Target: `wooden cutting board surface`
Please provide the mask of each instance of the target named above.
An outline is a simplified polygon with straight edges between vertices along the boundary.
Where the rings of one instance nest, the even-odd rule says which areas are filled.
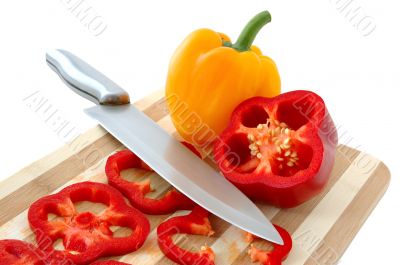
[[[337,149],[335,165],[328,184],[323,192],[317,197],[300,206],[290,209],[280,209],[259,203],[260,208],[273,222],[285,228],[292,236],[294,242],[292,251],[284,264],[290,265],[301,264],[336,264],[386,190],[390,180],[390,172],[382,162],[369,155],[343,145]],[[106,158],[116,151],[124,148],[117,140],[98,126],[81,135],[65,146],[23,169],[19,172],[0,183],[0,239],[12,238],[35,242],[27,221],[27,210],[30,204],[42,196],[53,193],[70,184],[88,180],[106,183],[104,168]],[[181,246],[197,249],[206,242],[216,254],[216,264],[251,264],[247,252],[249,245],[245,240],[243,231],[212,215],[210,219],[215,233],[212,237],[189,236],[181,235],[176,238]],[[172,215],[160,216],[149,216],[152,230],[143,247],[136,252],[113,259],[135,264],[172,264],[161,252],[158,247],[155,233],[157,225]],[[161,90],[134,104],[171,134],[177,135],[166,110]],[[155,191],[150,196],[155,197],[162,195],[170,186],[156,174],[131,169],[124,172],[124,177],[128,179],[138,179],[150,176]],[[101,211],[102,206],[83,202],[75,205],[81,210]],[[268,247],[268,243],[260,242],[256,246]],[[179,215],[187,213],[183,211],[172,214]],[[117,233],[122,234],[127,231],[120,229]]]

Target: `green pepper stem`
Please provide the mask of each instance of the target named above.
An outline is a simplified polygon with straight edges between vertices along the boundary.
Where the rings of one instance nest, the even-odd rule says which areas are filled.
[[[271,15],[268,11],[264,11],[258,14],[249,21],[242,31],[237,40],[231,47],[235,49],[240,52],[246,51],[250,50],[250,48],[256,37],[258,33],[263,27],[264,26],[271,21]]]

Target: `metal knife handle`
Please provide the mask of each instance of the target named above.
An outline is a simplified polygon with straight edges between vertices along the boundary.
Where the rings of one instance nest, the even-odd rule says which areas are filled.
[[[46,54],[46,60],[48,64],[73,91],[85,98],[97,104],[108,105],[118,105],[129,104],[130,100],[128,93],[115,83],[97,70],[79,58],[68,51],[58,49],[49,51]]]

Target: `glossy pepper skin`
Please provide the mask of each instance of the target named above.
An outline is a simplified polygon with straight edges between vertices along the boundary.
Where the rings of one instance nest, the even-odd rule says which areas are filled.
[[[259,262],[264,265],[281,265],[282,263],[287,257],[292,248],[292,239],[289,233],[284,229],[278,225],[274,225],[281,237],[283,241],[283,245],[279,245],[274,243],[270,243],[273,245],[273,251],[267,251],[257,248],[252,243],[248,252],[252,262]],[[248,234],[247,238],[249,242],[252,242],[259,237],[249,234]]]
[[[256,97],[245,101],[236,108],[232,115],[230,123],[214,144],[214,156],[220,169],[224,176],[252,199],[261,200],[280,207],[294,207],[314,197],[321,191],[328,180],[334,163],[335,150],[338,142],[336,129],[324,103],[321,97],[312,92],[299,90],[282,94],[273,98]]]
[[[0,264],[5,265],[44,265],[49,264],[43,260],[44,256],[34,245],[18,240],[14,240],[9,239],[5,240],[0,240]]]
[[[264,11],[253,18],[243,30],[236,43],[232,44],[227,36],[209,29],[200,29],[190,34],[177,49],[170,62],[166,86],[166,98],[172,120],[179,134],[187,141],[196,146],[202,146],[213,141],[217,135],[221,133],[228,123],[232,111],[243,100],[256,96],[272,97],[280,94],[280,79],[276,65],[270,58],[262,54],[258,48],[251,45],[260,29],[272,19],[268,11]]]
[[[150,184],[150,178],[143,182],[133,182],[125,180],[121,175],[121,171],[131,168],[136,168],[149,171],[153,170],[131,151],[127,149],[118,152],[109,157],[106,163],[105,170],[109,184],[117,189],[126,196],[132,205],[144,213],[154,215],[166,214],[174,212],[178,210],[191,210],[196,204],[187,197],[173,188],[166,193],[162,198],[157,199],[153,199],[145,196],[152,190]],[[184,143],[182,143],[186,146],[198,155],[200,155],[192,147]]]
[[[193,252],[181,248],[173,242],[172,236],[176,234],[189,234],[209,236],[213,234],[214,232],[211,227],[208,217],[209,213],[197,205],[190,214],[183,216],[172,217],[159,225],[157,229],[158,244],[163,253],[171,260],[182,265],[214,265],[214,254],[210,247],[203,246],[199,252]]]
[[[145,216],[137,210],[127,205],[121,193],[112,187],[106,184],[91,182],[82,182],[67,187],[55,194],[46,196],[33,203],[29,209],[28,214],[28,218],[31,228],[35,233],[39,248],[44,251],[53,253],[60,258],[64,258],[71,261],[76,264],[89,264],[97,259],[101,257],[113,255],[121,255],[135,251],[142,246],[149,233],[150,227],[149,222]],[[106,210],[99,214],[94,214],[90,212],[78,212],[73,203],[80,201],[88,201],[96,203],[101,203],[107,206]],[[112,226],[118,226],[130,228],[133,232],[125,237],[113,237],[113,233],[110,228]],[[61,251],[54,249],[53,243],[58,239],[62,239],[65,250]],[[59,218],[52,220],[48,220],[48,214],[55,214]],[[71,251],[76,253],[72,254]]]
[[[0,264],[3,265],[76,265],[73,261],[68,259],[63,255],[59,255],[59,253],[51,252],[47,252],[37,248],[33,245],[29,243],[23,241],[11,239],[7,239],[5,240],[0,240]]]

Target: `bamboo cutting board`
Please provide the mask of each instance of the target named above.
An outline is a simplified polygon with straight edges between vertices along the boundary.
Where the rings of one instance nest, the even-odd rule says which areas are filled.
[[[273,222],[285,228],[293,236],[293,250],[284,264],[290,265],[313,264],[336,264],[386,190],[390,180],[390,173],[383,163],[369,155],[342,145],[337,150],[335,165],[327,187],[319,196],[298,207],[290,209],[280,209],[259,203],[260,208]],[[65,146],[23,169],[19,172],[0,183],[0,239],[15,238],[35,243],[27,221],[27,210],[30,204],[42,196],[53,193],[70,184],[88,180],[106,183],[104,168],[106,158],[114,152],[124,148],[118,141],[98,126],[81,135]],[[189,248],[198,248],[205,243],[213,248],[216,255],[216,264],[252,264],[247,256],[248,244],[245,240],[244,232],[212,215],[210,219],[215,233],[212,237],[189,236],[181,235],[176,238],[180,245]],[[114,259],[133,264],[172,264],[160,251],[157,244],[155,228],[170,215],[161,216],[148,216],[151,223],[152,230],[143,247],[136,252]],[[166,110],[161,90],[134,104],[171,134],[177,135]],[[151,197],[161,196],[170,186],[156,174],[131,169],[124,172],[124,178],[138,179],[150,176],[154,190]],[[81,210],[101,211],[102,206],[83,202],[75,205]],[[258,242],[256,246],[268,247],[268,243]],[[120,234],[127,233],[123,228],[115,232]],[[182,211],[172,215],[187,214]]]

